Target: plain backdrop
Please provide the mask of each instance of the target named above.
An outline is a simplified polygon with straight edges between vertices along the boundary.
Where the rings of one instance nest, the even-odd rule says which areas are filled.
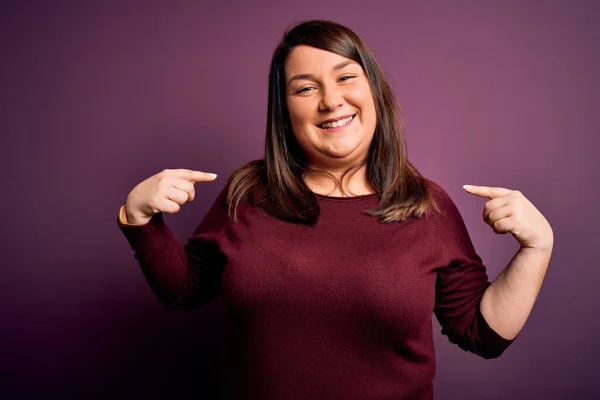
[[[511,235],[496,235],[481,217],[485,200],[463,192],[462,184],[500,186],[519,190],[549,219],[555,234],[554,252],[542,291],[527,324],[514,344],[497,360],[483,360],[449,343],[434,323],[438,367],[435,382],[436,399],[599,399],[598,357],[600,353],[598,212],[600,99],[600,2],[590,1],[370,1],[346,0],[278,2],[254,1],[145,1],[3,1],[0,6],[0,210],[0,398],[213,398],[225,308],[220,301],[194,311],[168,311],[154,297],[116,223],[118,210],[135,184],[167,168],[186,168],[218,173],[217,181],[197,186],[197,200],[165,220],[182,242],[186,241],[235,167],[262,155],[266,116],[267,80],[271,53],[288,25],[309,18],[333,19],[352,28],[371,46],[398,96],[406,123],[409,157],[424,175],[440,184],[456,202],[492,280],[510,260],[519,247]]]

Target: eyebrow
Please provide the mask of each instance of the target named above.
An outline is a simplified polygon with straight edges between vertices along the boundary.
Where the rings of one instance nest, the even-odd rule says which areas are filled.
[[[291,83],[295,80],[315,80],[314,76],[311,74],[299,74],[295,75],[289,80],[287,84],[289,85]],[[355,64],[359,65],[357,63],[351,60],[346,60],[336,64],[333,68],[333,70],[336,71],[342,69],[351,64]]]

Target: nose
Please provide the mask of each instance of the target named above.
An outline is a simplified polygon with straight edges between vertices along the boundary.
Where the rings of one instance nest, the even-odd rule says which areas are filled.
[[[333,111],[340,107],[344,104],[344,99],[338,87],[332,86],[334,87],[324,87],[322,90],[322,97],[319,106],[319,111]]]

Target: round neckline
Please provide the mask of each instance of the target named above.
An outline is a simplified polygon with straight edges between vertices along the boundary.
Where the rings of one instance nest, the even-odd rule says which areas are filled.
[[[316,193],[315,194],[316,196],[321,199],[328,200],[346,202],[351,201],[355,201],[376,197],[378,193],[373,193],[354,196],[333,196]]]

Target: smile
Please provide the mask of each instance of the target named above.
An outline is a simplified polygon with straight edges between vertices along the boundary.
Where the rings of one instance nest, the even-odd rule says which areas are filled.
[[[316,125],[320,128],[325,129],[331,129],[344,127],[350,124],[356,116],[356,114],[354,114],[354,115],[346,117],[341,118],[333,121],[329,121],[321,123],[322,124]]]

